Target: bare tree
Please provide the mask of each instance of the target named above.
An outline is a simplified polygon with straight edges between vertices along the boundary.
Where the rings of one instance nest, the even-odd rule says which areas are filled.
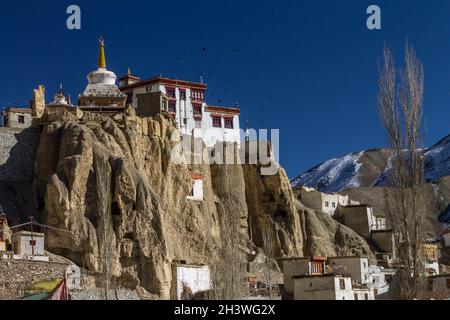
[[[379,87],[378,104],[381,120],[386,132],[389,146],[392,151],[391,158],[392,169],[389,178],[389,186],[385,192],[386,211],[392,223],[394,238],[394,251],[399,269],[395,278],[394,289],[395,298],[408,299],[418,298],[423,287],[424,261],[421,251],[423,240],[423,235],[421,227],[424,215],[424,180],[423,159],[420,147],[422,120],[422,112],[424,85],[424,74],[423,67],[412,48],[407,42],[405,49],[405,65],[403,70],[396,69],[393,57],[388,47],[384,48],[384,61],[379,73]],[[400,78],[399,84],[395,81]]]

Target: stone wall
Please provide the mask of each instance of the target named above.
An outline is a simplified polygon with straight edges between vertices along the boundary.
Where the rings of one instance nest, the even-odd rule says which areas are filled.
[[[8,128],[0,128],[0,181],[13,182],[31,182],[33,178],[33,170],[36,151],[39,140],[39,129],[34,128],[30,128],[23,130],[16,130]]]
[[[6,299],[19,298],[25,295],[26,289],[35,281],[45,281],[55,279],[63,279],[67,268],[68,264],[52,262],[43,262],[18,260],[14,261],[10,260],[0,260],[0,299]]]

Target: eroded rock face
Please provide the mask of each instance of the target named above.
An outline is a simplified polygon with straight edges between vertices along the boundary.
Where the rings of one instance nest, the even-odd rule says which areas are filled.
[[[264,248],[264,244],[265,240],[264,233],[270,232],[274,238],[274,250],[275,257],[294,256],[303,256],[303,238],[300,221],[295,202],[295,197],[284,169],[280,169],[278,174],[270,176],[260,176],[260,170],[257,166],[249,165],[244,165],[246,198],[249,212],[249,221],[251,225],[251,232],[254,243],[259,247]]]
[[[283,168],[274,176],[261,176],[259,167],[255,165],[197,165],[177,164],[171,161],[171,155],[181,139],[171,118],[163,114],[153,118],[140,118],[128,113],[112,118],[86,113],[81,118],[69,117],[43,125],[35,163],[33,189],[44,223],[66,231],[51,229],[47,231],[47,250],[66,257],[78,264],[105,277],[111,278],[115,285],[138,290],[156,298],[169,299],[172,278],[171,266],[174,261],[182,260],[188,263],[217,266],[223,254],[224,242],[229,246],[230,229],[223,226],[230,221],[239,221],[239,247],[248,250],[256,247],[266,249],[269,234],[273,258],[301,256],[310,254],[332,256],[371,252],[364,240],[336,222],[299,206]],[[190,172],[204,177],[204,201],[198,202],[186,199],[192,184]]]
[[[304,223],[303,228],[303,232],[305,236],[305,256],[322,256],[326,257],[347,256],[364,256],[368,257],[371,263],[376,264],[376,259],[365,239],[349,228],[341,224],[326,214],[320,212],[316,212],[304,206],[298,202],[297,205],[299,213]]]
[[[171,263],[175,260],[184,260],[189,263],[213,265],[217,259],[223,237],[221,224],[234,214],[239,214],[241,237],[240,241],[244,245],[249,241],[248,222],[250,213],[255,224],[252,228],[256,235],[261,233],[260,228],[275,228],[277,252],[284,255],[302,255],[301,229],[288,179],[283,170],[278,176],[261,178],[256,167],[236,165],[181,165],[170,162],[170,155],[180,138],[171,119],[161,115],[153,119],[122,115],[112,119],[86,113],[82,119],[65,119],[61,122],[55,121],[43,127],[35,165],[34,190],[43,214],[43,221],[49,225],[70,231],[49,230],[47,234],[47,246],[50,251],[67,257],[90,270],[112,276],[119,285],[132,288],[139,287],[160,298],[169,298],[171,278]],[[191,187],[190,171],[204,176],[204,202],[197,202],[186,199]]]

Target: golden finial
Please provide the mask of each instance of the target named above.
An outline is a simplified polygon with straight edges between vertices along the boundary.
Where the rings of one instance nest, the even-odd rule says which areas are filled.
[[[101,69],[106,69],[106,62],[104,46],[104,38],[101,36],[100,35],[99,42],[99,49],[98,64],[98,68]]]

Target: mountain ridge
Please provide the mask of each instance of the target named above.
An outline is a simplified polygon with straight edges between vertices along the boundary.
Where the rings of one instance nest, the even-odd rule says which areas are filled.
[[[323,192],[340,192],[347,189],[353,189],[363,187],[375,187],[386,186],[388,173],[391,168],[390,163],[390,150],[385,148],[373,148],[363,151],[350,153],[343,156],[328,160],[308,170],[290,181],[293,187],[305,186],[314,188]],[[428,183],[450,175],[450,134],[444,137],[435,144],[429,148],[421,149],[425,159],[425,176]]]

